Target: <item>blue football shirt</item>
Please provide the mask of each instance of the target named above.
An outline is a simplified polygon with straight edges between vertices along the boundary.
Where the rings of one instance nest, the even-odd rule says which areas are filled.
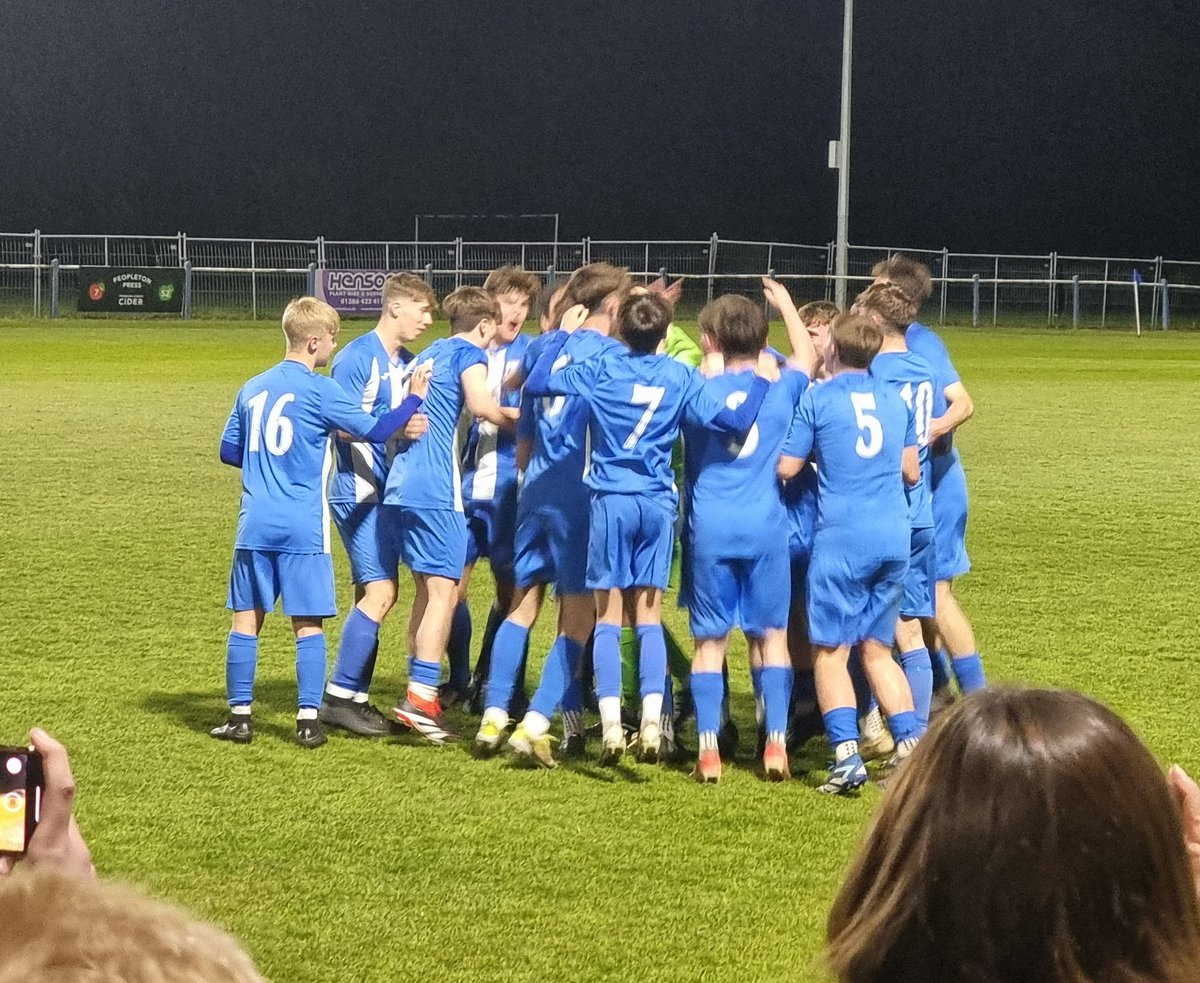
[[[386,504],[418,508],[463,511],[460,462],[470,419],[463,414],[465,399],[461,379],[462,373],[472,366],[488,364],[486,354],[481,348],[460,336],[436,340],[415,359],[418,367],[432,361],[433,371],[421,411],[429,420],[427,432],[417,441],[400,441],[388,471],[384,499]]]
[[[641,494],[657,498],[673,509],[676,499],[671,459],[685,409],[689,409],[699,426],[711,423],[726,407],[704,391],[704,379],[698,372],[665,355],[637,353],[622,348],[584,363],[565,367],[550,376],[548,387],[553,394],[581,396],[588,401],[591,460],[586,482],[595,491],[604,493]]]
[[[948,402],[945,396],[945,389],[961,380],[944,343],[936,332],[920,322],[915,322],[906,329],[905,338],[908,349],[925,359],[933,372],[934,392],[933,417],[940,417],[947,411]],[[942,475],[960,462],[958,450],[953,445],[953,433],[937,442],[932,453],[932,484],[935,492]]]
[[[685,414],[683,428],[688,507],[685,512],[693,557],[752,558],[779,548],[787,518],[775,468],[799,400],[810,382],[803,373],[784,369],[779,381],[770,385],[755,422],[743,440],[710,430],[688,410]],[[703,389],[714,399],[733,410],[745,401],[756,374],[748,370],[714,376],[706,381]]]
[[[296,361],[286,360],[248,381],[239,391],[221,441],[241,447],[242,493],[235,548],[290,553],[329,553],[330,541],[327,484],[332,468],[331,431],[342,430],[356,436],[365,436],[377,422],[339,384]]]
[[[376,332],[372,330],[350,342],[335,355],[330,370],[331,377],[359,402],[363,410],[377,416],[382,412],[398,407],[408,393],[408,384],[414,357],[412,353],[402,348],[397,359],[391,356]],[[378,503],[382,498],[391,451],[397,437],[387,442],[350,441],[334,434],[335,470],[328,497],[332,503]]]
[[[815,538],[846,552],[882,560],[909,558],[911,533],[902,470],[903,448],[917,444],[912,416],[893,386],[880,382],[865,371],[840,373],[821,385],[810,387],[801,398],[782,453],[803,459],[814,455],[818,466],[817,524]]]
[[[871,362],[870,375],[894,388],[903,400],[912,417],[921,468],[921,477],[917,484],[905,488],[909,503],[910,521],[913,529],[933,528],[932,495],[932,457],[929,438],[929,430],[935,399],[932,372],[929,365],[922,357],[911,351],[900,352],[879,352]]]
[[[493,501],[501,499],[517,480],[516,450],[517,435],[490,422],[475,420],[470,428],[464,460],[463,496],[468,500]],[[511,344],[486,350],[487,381],[490,392],[501,406],[518,408],[521,404],[520,389],[505,389],[505,380],[512,374],[520,371],[524,355],[533,339],[527,335],[518,335]]]

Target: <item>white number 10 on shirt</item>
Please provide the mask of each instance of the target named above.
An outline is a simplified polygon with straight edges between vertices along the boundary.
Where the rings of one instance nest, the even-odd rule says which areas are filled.
[[[646,430],[654,412],[659,406],[665,394],[665,387],[649,386],[634,384],[631,400],[631,405],[637,406],[642,405],[647,407],[636,426],[622,445],[625,450],[632,450]]]

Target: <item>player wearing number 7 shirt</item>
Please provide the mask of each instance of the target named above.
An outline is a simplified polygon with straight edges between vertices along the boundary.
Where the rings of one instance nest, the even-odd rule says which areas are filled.
[[[257,658],[257,641],[266,614],[280,597],[296,636],[296,668],[299,694],[296,738],[301,747],[319,747],[326,740],[317,718],[324,682],[326,651],[322,620],[336,613],[326,481],[332,468],[331,432],[342,431],[357,439],[381,442],[405,425],[420,406],[429,373],[414,375],[409,396],[401,405],[376,419],[337,383],[313,370],[327,365],[337,343],[341,320],[332,307],[316,298],[302,297],[288,304],[281,321],[288,348],[283,362],[249,380],[240,390],[221,439],[221,462],[241,468],[242,492],[227,606],[234,612],[227,645],[226,680],[230,714],[226,723],[210,731],[214,738],[245,744],[252,740],[251,706]]]
[[[810,455],[818,461],[817,523],[807,581],[806,605],[814,657],[818,699],[836,762],[822,793],[843,793],[861,786],[868,778],[858,747],[859,736],[854,688],[847,668],[850,648],[857,643],[873,691],[887,716],[900,753],[911,750],[918,732],[911,694],[904,675],[891,657],[895,630],[903,595],[911,538],[904,484],[915,484],[920,476],[914,421],[894,387],[871,376],[867,371],[882,342],[882,331],[867,317],[843,313],[833,323],[825,361],[833,377],[823,385],[811,387],[801,399],[779,462],[779,476],[787,481],[798,475]]]
[[[656,354],[671,320],[671,305],[659,296],[648,294],[628,298],[619,310],[619,331],[628,348],[550,373],[560,350],[570,336],[562,331],[547,342],[524,385],[528,396],[579,396],[588,403],[591,455],[587,483],[592,493],[586,585],[595,592],[597,615],[594,644],[596,687],[602,726],[601,764],[614,764],[626,750],[621,720],[621,664],[619,642],[626,599],[633,603],[639,647],[639,667],[642,708],[639,748],[644,761],[656,761],[660,750],[660,721],[668,660],[661,620],[661,599],[669,578],[677,502],[670,457],[686,410],[696,422],[743,438],[754,422],[768,387],[768,379],[755,377],[743,404],[731,410],[705,390],[703,376],[667,356]]]
[[[881,283],[870,286],[856,298],[852,311],[869,317],[884,333],[880,352],[871,362],[870,375],[893,386],[900,395],[913,418],[921,470],[920,480],[906,488],[912,533],[909,565],[895,638],[901,664],[912,693],[919,726],[922,733],[928,724],[933,682],[931,659],[923,637],[921,619],[933,619],[935,612],[936,556],[932,499],[932,459],[930,443],[930,427],[935,405],[933,371],[926,359],[908,349],[903,331],[916,316],[916,304],[897,284]]]

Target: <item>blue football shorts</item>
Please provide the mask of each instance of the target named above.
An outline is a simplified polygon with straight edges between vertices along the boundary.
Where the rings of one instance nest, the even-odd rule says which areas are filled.
[[[690,630],[695,639],[724,638],[733,628],[739,627],[748,635],[759,636],[769,629],[787,629],[791,593],[782,587],[790,581],[790,558],[784,550],[776,550],[751,558],[722,558],[692,555],[689,604]]]
[[[332,558],[330,553],[300,554],[242,549],[235,549],[226,606],[235,611],[273,611],[278,600],[282,597],[282,609],[285,616],[324,618],[336,615],[335,589]]]
[[[871,638],[889,646],[894,643],[896,625],[904,593],[908,559],[879,559],[823,547],[819,541],[814,546],[808,572],[806,605],[812,644],[831,648]]]
[[[466,562],[469,566],[482,558],[487,558],[494,575],[503,580],[513,580],[514,546],[517,509],[517,487],[514,481],[497,499],[465,501],[464,508],[468,530]]]
[[[537,584],[552,584],[558,596],[588,594],[587,575],[589,532],[589,501],[578,496],[556,504],[520,500],[514,541],[513,580],[519,587],[527,587]]]
[[[591,502],[590,535],[587,569],[587,587],[601,590],[647,586],[666,590],[669,583],[673,547],[676,512],[671,503],[636,494],[607,494],[595,493]]]
[[[936,608],[936,552],[934,528],[913,529],[911,535],[911,549],[908,569],[905,580],[904,595],[900,610],[901,615],[910,618],[925,618],[934,616]]]
[[[401,562],[415,573],[443,577],[457,581],[461,579],[466,560],[468,534],[464,513],[449,509],[429,509],[395,505],[384,505],[383,509],[394,510],[393,516],[386,520],[387,527],[394,537],[395,547]]]
[[[970,572],[970,563],[966,548],[965,539],[968,511],[968,496],[965,476],[959,456],[956,451],[949,454],[934,457],[933,474],[933,509],[936,558],[936,580],[953,580]]]
[[[359,585],[382,580],[393,580],[397,579],[398,557],[396,549],[397,537],[386,526],[395,519],[395,511],[375,503],[354,503],[330,502],[331,513],[348,556],[353,583]]]

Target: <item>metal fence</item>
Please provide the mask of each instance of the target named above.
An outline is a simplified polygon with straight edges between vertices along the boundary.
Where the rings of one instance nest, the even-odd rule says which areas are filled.
[[[205,318],[275,318],[289,299],[311,291],[314,269],[410,270],[424,275],[440,295],[463,284],[480,284],[492,268],[514,262],[548,276],[563,275],[588,262],[604,260],[628,267],[639,279],[660,275],[685,278],[682,309],[692,313],[713,296],[732,292],[761,297],[760,276],[771,275],[786,282],[797,300],[833,297],[835,244],[813,245],[720,239],[681,241],[620,241],[589,239],[550,242],[372,241],[200,238],[187,236],[67,235],[0,233],[0,315],[34,317],[75,314],[79,267],[102,266],[184,267],[189,270],[189,316]],[[1125,327],[1133,323],[1135,288],[1146,327],[1200,328],[1200,262],[1142,258],[984,254],[877,246],[850,247],[850,287],[869,281],[873,264],[899,251],[928,263],[936,288],[923,313],[929,321],[990,325],[1036,324]],[[1132,282],[1136,270],[1144,283],[1137,289]]]

